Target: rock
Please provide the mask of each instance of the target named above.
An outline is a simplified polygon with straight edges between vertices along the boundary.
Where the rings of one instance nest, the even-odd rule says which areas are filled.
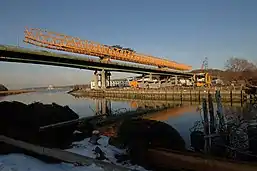
[[[105,154],[98,146],[93,150],[96,156],[96,159],[99,160],[108,160],[108,158],[106,158]]]
[[[99,145],[98,141],[100,138],[100,134],[98,130],[94,130],[92,133],[92,135],[89,141],[91,144],[95,145]]]
[[[10,102],[5,101],[0,103],[0,108],[1,112],[0,119],[0,133],[6,136],[36,144],[41,145],[46,147],[57,148],[66,148],[71,144],[71,140],[74,132],[78,124],[73,124],[56,128],[52,128],[39,132],[39,127],[61,122],[67,121],[80,118],[79,116],[67,106],[61,106],[54,103],[52,104],[43,104],[38,102],[27,105],[16,101]]]
[[[183,139],[177,131],[171,126],[165,123],[157,121],[152,120],[140,119],[130,119],[123,122],[118,130],[117,137],[115,138],[110,138],[109,144],[119,147],[127,148],[129,157],[132,163],[137,164],[144,166],[148,165],[147,162],[147,158],[146,153],[147,149],[152,148],[163,148],[183,151],[185,148],[185,143]]]

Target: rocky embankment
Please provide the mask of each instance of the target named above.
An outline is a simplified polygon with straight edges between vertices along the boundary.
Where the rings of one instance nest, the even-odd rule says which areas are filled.
[[[38,102],[27,105],[17,101],[9,102],[5,101],[0,103],[0,108],[1,112],[0,119],[0,134],[3,135],[35,144],[47,147],[58,148],[67,148],[72,142],[72,137],[77,125],[76,123],[69,125],[52,129],[48,129],[44,131],[39,131],[39,127],[47,125],[71,120],[80,118],[79,116],[67,106],[61,106],[55,103],[51,104],[43,104]],[[0,152],[9,154],[10,150],[0,145]]]

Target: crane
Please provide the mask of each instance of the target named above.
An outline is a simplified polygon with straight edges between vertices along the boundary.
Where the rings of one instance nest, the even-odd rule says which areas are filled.
[[[211,85],[211,78],[208,72],[207,73],[208,65],[208,59],[206,56],[202,64],[201,69],[202,73],[194,74],[194,77],[193,78],[195,83],[197,87],[201,87],[205,86],[210,87]]]
[[[172,61],[155,57],[150,55],[140,54],[132,50],[126,49],[121,49],[114,46],[110,46],[87,40],[82,40],[79,38],[66,35],[58,33],[48,31],[36,28],[26,28],[24,32],[25,36],[24,42],[35,45],[41,47],[63,51],[82,54],[99,57],[104,60],[108,61],[111,59],[124,61],[131,62],[148,65],[157,66],[161,68],[165,68],[183,71],[191,70],[192,67],[188,65],[182,64]]]
[[[205,72],[208,68],[208,58],[206,56],[202,64],[201,69],[201,70],[205,70]]]

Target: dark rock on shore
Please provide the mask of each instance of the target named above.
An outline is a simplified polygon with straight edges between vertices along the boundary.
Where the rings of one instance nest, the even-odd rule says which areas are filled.
[[[8,90],[4,85],[0,84],[0,91],[8,91]]]
[[[77,123],[61,127],[49,129],[43,131],[39,131],[39,127],[52,124],[71,120],[80,118],[79,116],[67,106],[61,106],[55,103],[51,104],[43,104],[38,102],[27,105],[16,101],[10,102],[3,101],[5,102],[0,102],[0,108],[1,112],[0,119],[0,134],[20,140],[39,145],[47,147],[56,148],[67,148],[71,144],[73,133],[77,127]]]
[[[109,142],[110,144],[120,148],[124,148],[128,149],[129,160],[130,159],[132,163],[137,164],[144,166],[149,166],[149,163],[147,163],[147,149],[152,148],[163,148],[177,150],[182,151],[186,150],[185,147],[185,143],[183,139],[177,131],[171,126],[165,123],[157,121],[152,120],[138,119],[130,119],[123,122],[118,130],[117,137],[111,138]]]

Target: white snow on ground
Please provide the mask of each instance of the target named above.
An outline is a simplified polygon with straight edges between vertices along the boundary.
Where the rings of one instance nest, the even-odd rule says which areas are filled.
[[[92,157],[90,158],[95,158],[96,156],[93,150],[98,146],[105,154],[105,156],[110,160],[103,160],[106,162],[112,163],[118,165],[132,169],[135,169],[139,171],[147,171],[147,170],[140,166],[136,165],[132,165],[129,163],[124,164],[118,163],[116,162],[116,158],[113,156],[116,154],[120,154],[124,153],[124,151],[117,148],[108,144],[109,138],[110,137],[102,136],[101,135],[101,139],[97,140],[100,145],[94,145],[89,142],[89,138],[82,140],[83,141],[73,143],[73,148],[67,150],[67,151],[79,154],[85,156]]]
[[[7,155],[0,155],[0,171],[103,171],[103,169],[93,164],[90,166],[75,166],[72,164],[65,163],[55,164],[48,164],[33,157],[22,154],[11,154]],[[95,153],[91,150],[95,149],[96,145],[91,145],[93,144],[89,143],[89,139],[85,139],[85,140],[78,142],[74,143],[74,147],[70,149],[66,150],[68,151],[76,153],[82,155],[90,157],[95,158]],[[109,138],[107,137],[102,136],[100,140],[98,141],[100,145],[98,145],[101,149],[102,151],[106,153],[106,157],[111,161],[105,161],[107,162],[111,162],[118,165],[122,165],[116,163],[116,160],[113,154],[122,153],[124,152],[110,145],[108,145],[108,142]],[[133,166],[130,164],[125,164],[127,165],[123,165],[123,167],[134,169],[141,171],[146,171],[145,169],[139,166]]]
[[[94,165],[88,166],[75,166],[71,164],[64,163],[58,164],[48,164],[41,161],[32,157],[21,154],[10,154],[8,155],[1,155],[0,158],[0,171],[103,171],[103,169],[93,164]]]

